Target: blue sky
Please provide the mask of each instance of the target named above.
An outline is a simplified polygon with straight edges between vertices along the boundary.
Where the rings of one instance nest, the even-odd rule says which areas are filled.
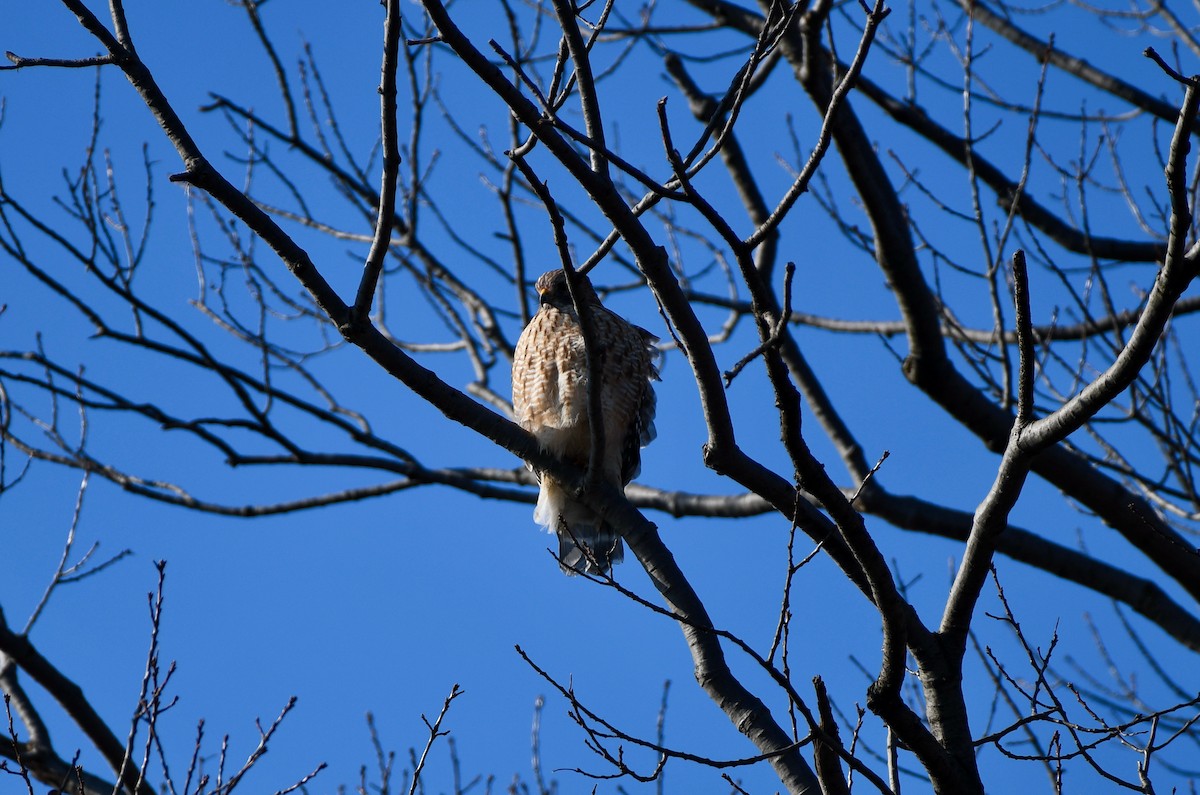
[[[133,711],[150,633],[145,594],[155,586],[154,560],[168,560],[162,656],[179,664],[171,690],[180,701],[163,719],[173,772],[185,767],[197,721],[205,719],[208,755],[226,732],[237,764],[256,743],[255,718],[270,721],[292,694],[300,699],[246,788],[274,792],[328,761],[310,791],[332,792],[373,762],[364,713],[374,712],[384,744],[402,754],[426,740],[419,714],[434,715],[455,682],[465,690],[448,717],[465,776],[529,777],[529,735],[535,699],[544,694],[542,761],[566,793],[591,789],[571,768],[603,771],[566,715],[564,702],[514,652],[518,644],[544,669],[575,686],[579,699],[628,732],[652,737],[664,681],[671,680],[666,744],[719,758],[750,756],[754,751],[694,684],[688,652],[676,627],[597,585],[561,576],[525,504],[489,502],[434,486],[352,504],[249,521],[192,512],[134,497],[95,477],[87,491],[76,548],[100,542],[100,557],[127,548],[136,553],[106,573],[59,590],[30,636],[82,688],[121,735]],[[800,329],[799,341],[873,460],[890,451],[881,475],[894,493],[931,494],[950,507],[971,510],[989,488],[997,460],[907,385],[891,352],[873,336],[848,339]],[[128,4],[138,49],[204,149],[237,183],[241,167],[220,155],[238,148],[221,118],[197,110],[218,92],[278,121],[281,109],[265,59],[236,8],[211,2]],[[141,216],[141,145],[149,146],[157,215],[140,285],[213,345],[236,349],[187,303],[198,293],[183,190],[165,179],[180,165],[127,84],[110,69],[102,74],[102,146],[111,153],[129,215]],[[788,526],[776,516],[726,522],[651,516],[718,624],[765,651],[777,621]],[[82,320],[7,260],[0,260],[0,349],[31,349],[39,332],[47,351],[145,399],[167,400],[184,414],[228,408],[203,372],[131,354],[90,334]],[[88,140],[94,71],[28,70],[0,75],[6,114],[0,132],[0,172],[9,191],[66,225],[51,201]],[[94,412],[89,444],[140,475],[185,481],[197,496],[229,503],[278,500],[380,481],[372,472],[231,470],[210,450],[147,422]],[[354,150],[365,154],[376,136],[380,9],[376,3],[298,3],[265,5],[263,14],[287,65],[311,41]],[[797,581],[793,675],[801,690],[819,673],[844,712],[865,701],[866,669],[878,666],[878,618],[828,560],[820,556]],[[340,349],[313,365],[345,402],[369,415],[377,432],[416,452],[429,466],[515,466],[512,457],[446,421],[352,349]],[[1,603],[10,624],[21,625],[54,571],[71,519],[79,474],[40,464],[0,499]],[[846,246],[814,204],[805,198],[784,228],[802,283],[795,309],[839,316],[892,320],[896,312],[874,263]],[[998,573],[1031,641],[1045,648],[1057,629],[1064,658],[1094,656],[1087,615],[1105,630],[1119,660],[1138,666],[1105,601],[1001,558]],[[703,468],[698,451],[705,437],[686,361],[668,353],[660,390],[659,440],[645,452],[642,480],[664,488],[734,491]],[[453,213],[462,234],[503,261],[502,221],[482,179],[492,175],[432,118],[425,151],[442,150],[429,188]],[[896,530],[875,519],[868,525],[927,622],[936,623],[959,550],[954,544]],[[1108,530],[1032,481],[1012,518],[1015,523],[1150,574]],[[27,56],[86,57],[97,50],[61,7],[25,3],[6,8],[2,48]],[[664,174],[652,103],[671,91],[654,60],[642,53],[648,78],[609,98],[620,111],[620,142],[655,174]],[[750,367],[728,391],[741,439],[752,453],[783,466],[763,376]],[[503,110],[443,57],[442,89],[468,133],[483,125],[502,143]],[[366,247],[302,233],[298,236],[337,287],[350,290]],[[817,132],[809,101],[780,77],[767,103],[751,105],[746,125],[777,124],[776,104],[792,104],[804,148]],[[401,282],[390,315],[402,331],[431,337],[428,309]],[[786,138],[777,130],[747,139],[769,191],[786,187],[786,171],[769,167]],[[672,763],[666,773],[667,792],[723,791],[717,773]],[[332,191],[312,183],[315,211],[335,224],[369,231]],[[484,285],[500,282],[428,224],[432,245]],[[521,220],[529,251],[553,262],[548,225],[531,209]],[[981,612],[998,610],[989,588],[977,621],[982,641],[1012,653],[1011,635]],[[665,337],[651,304],[641,295],[615,298],[611,305]],[[880,143],[920,162],[935,185],[941,181],[937,156],[898,137]],[[447,745],[435,747],[427,782],[431,792],[450,790]],[[961,279],[965,320],[988,324],[985,295]],[[734,774],[751,793],[775,791],[771,769],[761,765]],[[1018,164],[1024,129],[1006,128],[990,152]],[[84,743],[42,698],[60,753]],[[1043,785],[1046,775],[1034,765],[1005,766],[1005,786]],[[1129,38],[1128,75],[1169,87],[1138,55],[1144,44]],[[86,283],[77,266],[46,247],[44,267],[77,285]],[[1159,662],[1180,677],[1195,669],[1195,658],[1167,643]],[[456,385],[470,378],[462,360],[431,356],[423,360]],[[1061,76],[1052,82],[1054,100],[1073,110],[1088,97]],[[636,563],[618,569],[619,580],[650,598],[654,592]],[[718,354],[726,367],[754,346],[745,328]],[[751,687],[770,693],[764,676],[730,649],[731,662]],[[1148,158],[1125,161],[1136,181],[1157,185],[1158,166]],[[948,250],[967,250],[973,229],[934,229]],[[807,438],[840,482],[841,468],[811,421]],[[297,423],[308,444],[339,449],[345,440]],[[1035,310],[1048,320],[1055,301],[1035,283]],[[283,285],[288,274],[262,249],[258,263]],[[1134,234],[1127,216],[1104,217],[1113,234]],[[883,730],[868,719],[863,742],[880,749]],[[468,26],[482,47],[490,20],[481,14]],[[984,728],[990,692],[982,682],[976,732]],[[1047,169],[1037,173],[1037,186],[1053,194],[1057,177]],[[564,175],[547,172],[552,189],[571,197]],[[875,79],[897,80],[880,52]],[[263,176],[263,193],[283,203],[287,196]],[[1148,284],[1148,269],[1130,269],[1129,284]],[[1048,124],[1047,145],[1072,146]],[[673,98],[674,123],[686,125],[682,102]],[[980,757],[986,771],[1000,763],[991,749]],[[629,752],[644,771],[654,764],[645,753]],[[951,123],[956,96],[939,98]],[[766,700],[783,721],[782,701],[772,693]],[[621,781],[626,792],[654,790]],[[717,176],[702,185],[720,192]]]

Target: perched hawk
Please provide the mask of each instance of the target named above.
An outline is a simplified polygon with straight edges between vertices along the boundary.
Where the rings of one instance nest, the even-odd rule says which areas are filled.
[[[545,273],[535,282],[541,305],[517,342],[513,367],[513,405],[517,422],[537,438],[542,448],[586,470],[592,445],[587,404],[588,374],[582,330],[562,270]],[[603,481],[622,489],[639,472],[641,448],[654,438],[655,395],[650,380],[658,378],[654,362],[653,335],[604,308],[587,278],[581,274],[577,281],[583,293],[578,297],[590,307],[590,327],[594,340],[592,375],[600,378],[600,412],[604,427]],[[540,491],[534,515],[535,522],[558,534],[560,564],[565,574],[603,573],[624,557],[620,535],[602,517],[573,498],[572,492],[548,474],[539,473]]]

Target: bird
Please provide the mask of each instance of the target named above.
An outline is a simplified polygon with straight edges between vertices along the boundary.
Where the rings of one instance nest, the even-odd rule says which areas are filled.
[[[586,275],[576,273],[577,298],[587,309],[592,340],[592,366],[589,374],[582,326],[562,269],[541,274],[535,285],[541,305],[516,342],[512,372],[513,411],[518,424],[535,437],[543,450],[586,470],[593,445],[588,414],[588,375],[600,378],[599,412],[603,425],[603,459],[598,479],[622,490],[640,471],[641,448],[654,439],[655,394],[652,382],[657,379],[655,336],[604,307]],[[572,489],[547,472],[535,471],[539,479],[539,494],[534,513],[535,522],[559,537],[559,565],[565,574],[605,575],[624,557],[620,533],[604,518],[578,500]]]

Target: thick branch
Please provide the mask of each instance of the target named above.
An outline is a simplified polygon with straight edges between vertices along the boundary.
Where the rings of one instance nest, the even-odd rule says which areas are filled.
[[[383,154],[381,182],[373,240],[365,262],[353,309],[359,317],[368,315],[387,251],[390,245],[400,161],[397,125],[397,86],[396,79],[401,28],[401,18],[398,0],[386,0],[385,32],[379,92],[381,99],[381,143]]]
[[[0,609],[0,653],[8,657],[54,698],[82,730],[113,771],[123,771],[122,784],[126,791],[138,795],[155,795],[153,787],[140,780],[135,766],[126,764],[126,748],[95,710],[79,686],[65,676],[48,660],[40,654],[27,637],[11,632]],[[46,783],[59,784],[61,778]]]

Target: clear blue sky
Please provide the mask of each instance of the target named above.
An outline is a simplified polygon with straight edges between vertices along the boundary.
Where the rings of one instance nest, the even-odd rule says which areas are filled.
[[[129,547],[135,555],[97,577],[58,590],[30,637],[87,695],[121,735],[132,712],[150,635],[145,594],[155,586],[154,560],[169,561],[161,655],[179,665],[170,691],[180,699],[161,724],[176,773],[185,767],[197,720],[206,720],[206,754],[228,733],[235,768],[257,742],[254,719],[271,720],[292,694],[300,698],[246,791],[274,792],[328,761],[310,792],[357,783],[359,765],[374,763],[363,714],[374,712],[384,744],[402,754],[426,740],[419,714],[434,715],[455,682],[466,691],[449,715],[465,777],[496,775],[498,790],[516,773],[529,780],[529,736],[534,700],[544,694],[542,764],[566,793],[591,790],[570,768],[605,772],[565,713],[565,703],[515,654],[515,643],[621,729],[652,738],[664,681],[671,680],[666,744],[723,759],[755,753],[694,683],[686,647],[677,627],[598,586],[561,575],[525,505],[484,501],[436,486],[333,508],[248,521],[196,513],[134,497],[95,477],[87,492],[76,548],[100,542],[100,557]],[[881,341],[800,331],[799,340],[873,460],[886,450],[892,454],[881,475],[896,493],[933,493],[946,505],[971,511],[990,485],[997,459],[921,399]],[[197,111],[215,91],[282,121],[271,72],[237,8],[209,0],[190,3],[129,3],[129,18],[138,49],[206,152],[238,183],[240,167],[220,155],[238,150],[223,120]],[[788,526],[778,516],[730,522],[657,516],[661,533],[719,625],[765,651],[777,621]],[[212,341],[222,337],[187,304],[197,290],[182,189],[165,180],[180,164],[123,78],[104,71],[101,146],[111,153],[130,216],[140,217],[142,142],[154,161],[155,231],[141,281],[146,291]],[[88,136],[94,71],[30,70],[0,75],[6,114],[0,132],[0,173],[9,191],[56,219],[51,197],[63,189],[62,169],[76,169]],[[39,331],[47,351],[145,399],[161,398],[198,415],[213,398],[205,374],[128,355],[108,342],[87,340],[87,324],[10,262],[0,258],[0,349],[31,349]],[[89,443],[140,475],[184,480],[195,495],[220,502],[273,501],[380,480],[370,473],[231,471],[210,451],[148,423],[94,413]],[[267,3],[263,14],[289,69],[307,40],[313,46],[353,147],[366,153],[377,133],[379,4]],[[821,556],[797,579],[793,676],[803,694],[820,674],[846,714],[865,701],[866,669],[879,665],[878,618],[832,564]],[[0,603],[11,624],[22,625],[54,570],[70,522],[79,475],[35,464],[19,486],[0,497]],[[370,416],[377,432],[416,452],[429,466],[517,464],[507,455],[443,420],[350,348],[325,357],[316,367],[345,402]],[[802,284],[797,310],[889,320],[895,313],[875,265],[828,234],[828,222],[812,202],[803,199],[788,227]],[[1061,659],[1094,655],[1085,613],[1102,626],[1122,662],[1139,662],[1115,629],[1110,606],[1080,590],[1000,558],[998,571],[1031,641],[1045,648],[1057,626]],[[662,377],[658,441],[646,451],[642,479],[663,488],[732,491],[703,468],[698,452],[704,436],[686,362],[669,353]],[[452,211],[464,235],[505,262],[501,217],[479,177],[486,169],[432,120],[426,150],[442,150],[430,187]],[[928,623],[936,621],[958,553],[957,546],[871,522],[869,526]],[[26,56],[81,57],[98,51],[67,12],[51,3],[8,3],[0,46]],[[1058,540],[1139,567],[1107,530],[1073,511],[1035,481],[1012,519]],[[611,101],[622,109],[621,145],[656,174],[663,173],[652,102],[671,91],[655,61],[645,58],[646,81]],[[729,391],[743,442],[772,463],[783,463],[763,378],[751,368]],[[468,133],[485,124],[502,146],[502,109],[453,68],[440,84]],[[301,240],[340,288],[353,284],[366,246],[303,235]],[[724,791],[717,774],[672,762],[666,773],[667,792]],[[429,333],[421,299],[400,293],[390,317],[414,339]],[[805,150],[817,131],[809,102],[783,80],[773,101],[791,103]],[[367,233],[332,191],[316,186],[314,213]],[[781,702],[749,661],[728,650],[733,665],[784,720]],[[553,262],[548,227],[532,212],[522,221],[529,248]],[[643,295],[614,302],[617,309],[666,337]],[[436,746],[426,781],[430,791],[449,791],[448,747]],[[778,782],[762,764],[734,774],[751,793],[773,792]],[[1005,790],[1045,785],[1044,771],[1006,765]],[[60,753],[82,742],[41,698]],[[1003,627],[980,616],[981,640],[1012,654],[1012,640]],[[82,285],[78,266],[45,247],[43,267]],[[1195,658],[1169,645],[1160,663],[1181,677],[1195,670]],[[425,361],[458,386],[469,378],[462,361],[433,357]],[[618,569],[620,580],[653,600],[653,591],[635,562]],[[811,422],[807,436],[840,482],[841,468]],[[754,345],[744,329],[721,355],[726,367]],[[1129,70],[1166,86],[1137,56],[1143,45],[1130,38]],[[1158,166],[1148,160],[1125,162],[1138,181],[1155,183]],[[938,230],[953,249],[972,245],[970,228]],[[1053,88],[1067,110],[1078,106],[1074,86],[1062,77]],[[430,241],[450,260],[462,254],[429,223]],[[1023,130],[1011,129],[996,151],[1018,156]],[[785,138],[775,133],[754,155],[770,164]],[[495,284],[494,277],[464,257],[460,275]],[[969,300],[975,325],[990,323],[983,293]],[[868,721],[863,741],[878,750],[885,740],[878,724]],[[283,268],[263,249],[259,263],[286,285]],[[980,682],[982,707],[973,729],[982,732],[990,690]],[[937,157],[918,150],[931,180],[937,181]],[[1114,216],[1112,234],[1133,234],[1131,221]],[[788,178],[780,169],[763,181],[779,191]],[[651,756],[630,751],[642,771],[653,767]],[[894,79],[880,51],[876,75]],[[563,175],[550,175],[551,187],[567,192]],[[269,186],[270,200],[287,203],[286,193]],[[997,610],[990,588],[980,612]],[[1144,269],[1130,272],[1129,282],[1147,283]],[[980,758],[986,770],[998,757],[989,749]],[[85,749],[84,763],[106,773]],[[622,781],[630,793],[654,790]],[[468,27],[482,37],[487,19]],[[1037,184],[1053,191],[1053,173]]]

